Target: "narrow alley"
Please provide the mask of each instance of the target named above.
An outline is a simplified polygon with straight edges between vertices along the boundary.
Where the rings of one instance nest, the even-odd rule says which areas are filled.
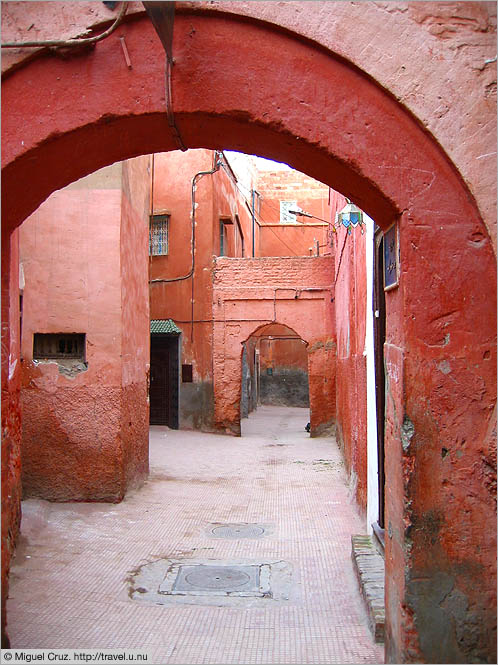
[[[145,648],[153,663],[383,663],[383,647],[373,642],[351,564],[351,534],[362,533],[362,523],[352,506],[340,453],[332,437],[310,438],[305,431],[308,409],[264,406],[243,421],[242,438],[173,430],[161,425],[150,428],[150,478],[140,490],[130,493],[120,504],[54,503],[32,499],[24,501],[21,538],[12,568],[9,607],[12,648]],[[272,597],[202,595],[162,595],[161,606],[143,586],[147,564],[160,560],[188,564],[249,565],[272,568]],[[243,524],[258,525],[244,533]]]

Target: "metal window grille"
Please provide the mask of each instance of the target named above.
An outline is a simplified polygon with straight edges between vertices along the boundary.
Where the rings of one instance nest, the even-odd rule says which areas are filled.
[[[152,256],[167,255],[169,251],[168,235],[169,225],[169,215],[152,215],[150,221],[149,246],[149,254]]]
[[[280,223],[296,223],[297,221],[295,215],[288,212],[291,210],[298,210],[297,201],[285,201],[281,200],[280,203]]]
[[[78,359],[85,362],[85,333],[51,333],[47,334],[39,333],[35,333],[33,340],[33,359],[58,359],[65,358]]]

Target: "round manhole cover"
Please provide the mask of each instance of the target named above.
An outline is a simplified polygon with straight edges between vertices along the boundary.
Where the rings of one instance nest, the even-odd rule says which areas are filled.
[[[265,530],[263,527],[255,525],[226,525],[213,528],[212,532],[215,536],[225,538],[251,538],[258,537],[264,534]]]
[[[242,571],[224,567],[202,566],[186,575],[185,579],[188,584],[194,587],[205,589],[224,589],[228,588],[233,589],[246,585],[250,580],[250,576]]]

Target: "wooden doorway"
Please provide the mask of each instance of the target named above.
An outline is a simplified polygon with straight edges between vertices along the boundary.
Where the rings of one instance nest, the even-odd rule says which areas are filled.
[[[385,515],[385,452],[384,443],[385,421],[385,380],[384,357],[384,345],[386,338],[386,313],[384,283],[384,240],[382,231],[377,229],[374,238],[374,300],[373,304],[374,312],[374,349],[376,405],[377,427],[378,473],[378,492],[379,508],[378,523],[373,525],[375,532],[383,544],[384,541]]]
[[[166,425],[173,429],[178,429],[179,425],[179,334],[151,334],[150,366],[150,425]]]

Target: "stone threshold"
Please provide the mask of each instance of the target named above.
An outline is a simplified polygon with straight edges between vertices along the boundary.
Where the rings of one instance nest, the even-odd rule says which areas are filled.
[[[360,591],[366,606],[370,626],[376,643],[384,643],[385,605],[384,597],[385,579],[385,573],[384,560],[377,550],[369,535],[352,535],[352,558],[354,570],[359,583]]]

